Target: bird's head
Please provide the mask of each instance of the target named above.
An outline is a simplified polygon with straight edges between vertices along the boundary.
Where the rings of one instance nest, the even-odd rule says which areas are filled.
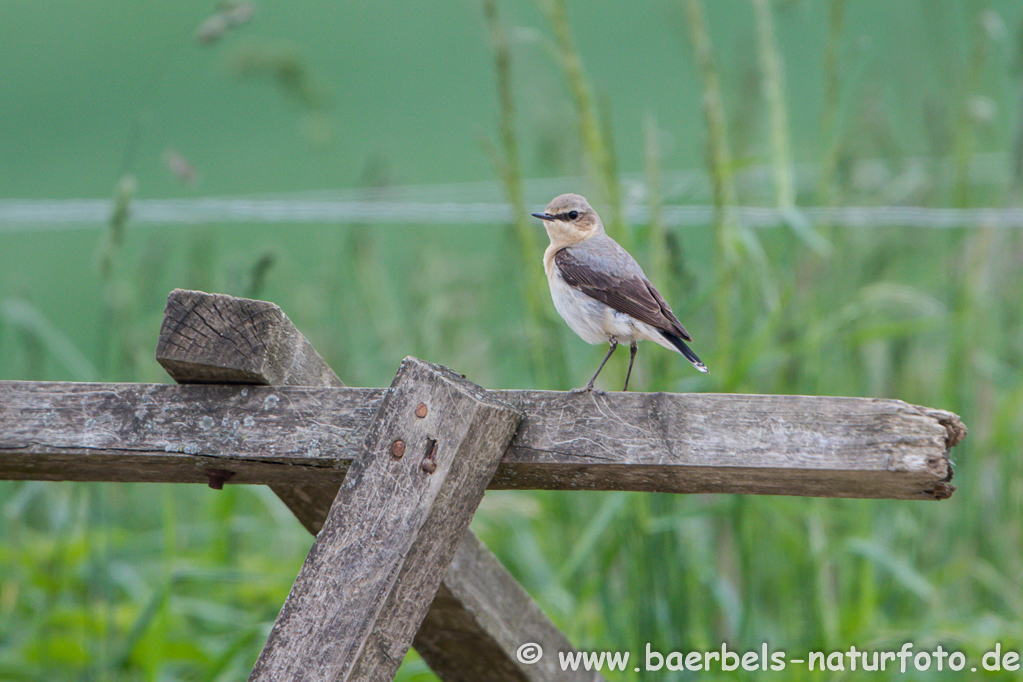
[[[572,245],[604,230],[600,218],[584,197],[570,193],[557,196],[549,203],[543,213],[532,213],[533,216],[542,220],[552,244],[558,247]]]

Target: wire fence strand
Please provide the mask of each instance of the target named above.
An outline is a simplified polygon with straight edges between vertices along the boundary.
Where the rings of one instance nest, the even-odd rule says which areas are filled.
[[[135,224],[163,226],[207,224],[303,223],[366,223],[420,225],[472,224],[485,225],[504,225],[513,219],[509,207],[502,203],[415,202],[291,199],[238,199],[139,200],[131,204],[130,219]],[[1023,208],[934,208],[914,206],[844,206],[840,207],[801,207],[796,209],[813,223],[827,223],[844,228],[879,227],[966,228],[1023,228]],[[0,233],[95,229],[109,221],[111,202],[104,200],[48,201],[0,200]],[[710,205],[670,205],[662,207],[662,218],[665,226],[681,228],[703,227],[712,223],[715,209]],[[789,215],[774,207],[743,206],[734,209],[740,223],[755,228],[771,228],[787,224]],[[649,219],[649,210],[644,206],[626,207],[626,217],[631,224],[643,224]]]
[[[364,223],[420,225],[470,224],[503,226],[513,219],[498,181],[343,190],[321,190],[249,196],[178,199],[136,199],[130,206],[130,219],[134,224],[161,226],[211,224],[304,223]],[[1008,228],[1023,228],[1023,209],[1011,207],[946,208],[904,205],[898,193],[877,199],[883,205],[809,206],[795,207],[810,223],[827,223],[837,227]],[[113,202],[105,199],[38,200],[0,199],[0,233],[93,229],[109,221]],[[663,221],[667,227],[692,228],[711,224],[715,209],[710,203],[710,181],[703,170],[687,170],[663,175]],[[749,227],[768,228],[788,224],[791,215],[771,205],[769,166],[750,166],[735,176],[748,205],[735,208],[736,218]],[[923,183],[941,183],[947,169],[926,159],[909,159],[898,176],[881,160],[858,161],[855,174],[868,189],[901,187],[903,195],[913,196],[909,189]],[[524,181],[524,194],[528,203],[541,207],[557,194],[587,186],[583,177],[560,177]],[[630,224],[644,224],[649,218],[646,186],[641,176],[625,175],[621,180],[625,216]],[[970,183],[1000,185],[1006,182],[1007,157],[1003,154],[976,155],[970,167]],[[814,164],[796,164],[797,190],[811,191],[819,168]]]

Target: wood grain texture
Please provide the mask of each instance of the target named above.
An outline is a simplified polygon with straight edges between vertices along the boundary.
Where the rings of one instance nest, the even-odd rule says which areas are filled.
[[[175,289],[168,296],[155,357],[178,383],[248,384],[285,386],[344,387],[343,383],[278,306],[269,302],[203,292]],[[339,480],[297,484],[269,483],[270,487],[311,533],[317,533],[337,492]]]
[[[156,359],[178,383],[225,383],[343,387],[342,382],[278,306],[270,302],[177,289],[168,296],[156,351]]]
[[[682,492],[714,492],[876,498],[943,499],[952,493],[949,450],[965,436],[965,426],[950,412],[910,405],[900,400],[780,395],[629,393],[574,395],[550,392],[495,392],[525,413],[523,423],[491,486],[495,488],[543,488],[542,481],[557,480],[557,489],[606,489]]]
[[[534,391],[493,391],[493,395],[524,413],[523,420],[489,487],[503,489],[573,489],[768,494],[941,500],[952,493],[949,450],[965,436],[965,428],[955,414],[887,399],[702,394],[614,393],[598,397]],[[384,393],[383,389],[0,382],[0,479],[204,482],[207,467],[235,471],[228,485],[248,483],[338,485],[369,430]]]
[[[599,673],[580,671],[560,671],[557,652],[575,652],[573,646],[478,538],[470,532],[466,534],[413,644],[416,650],[439,677],[447,682],[546,682],[552,680],[571,682],[595,682],[604,679]],[[538,663],[527,665],[519,662],[514,654],[519,647],[528,643],[540,644],[544,653]]]
[[[139,384],[0,382],[0,477],[34,480],[97,480],[116,481],[205,482],[207,467],[234,471],[230,484],[255,483],[341,483],[348,465],[363,442],[385,391],[338,393],[351,390],[247,386]]]
[[[471,518],[520,420],[519,413],[448,370],[410,358],[404,360],[371,425],[364,449],[355,460],[277,620],[249,680],[385,680],[393,677],[432,601],[442,577],[466,531]],[[419,402],[428,405],[428,413],[423,419],[414,414]],[[392,445],[399,440],[405,445],[400,458]]]

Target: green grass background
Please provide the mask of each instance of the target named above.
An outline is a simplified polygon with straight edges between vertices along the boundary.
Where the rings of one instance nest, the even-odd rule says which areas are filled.
[[[0,4],[5,66],[0,74],[0,199],[111,198],[112,212],[122,177],[134,177],[136,198],[187,198],[486,182],[520,209],[538,210],[550,197],[521,192],[522,180],[567,177],[556,189],[592,197],[677,311],[712,373],[703,376],[662,348],[642,347],[633,389],[887,396],[960,413],[971,434],[954,452],[956,494],[940,503],[624,493],[489,492],[472,526],[561,628],[582,649],[686,651],[720,648],[804,651],[943,647],[963,651],[974,666],[993,645],[1023,653],[1023,276],[1023,234],[980,220],[951,228],[806,224],[797,215],[770,229],[748,229],[729,214],[730,205],[785,206],[788,189],[773,173],[796,162],[791,194],[798,206],[1019,207],[1023,7],[1007,0],[795,0],[769,3],[770,27],[747,1],[707,2],[702,23],[691,13],[702,3],[418,2],[260,4],[255,19],[204,49],[193,36],[214,3],[67,2]],[[538,225],[480,215],[476,224],[214,224],[0,225],[0,379],[168,381],[152,357],[166,293],[175,286],[257,297],[278,302],[349,385],[386,386],[406,354],[448,365],[485,387],[565,389],[584,383],[604,352],[576,339],[553,312],[540,269],[545,237]],[[312,540],[270,491],[247,487],[0,482],[0,680],[232,680],[246,677]],[[662,204],[717,204],[720,216],[706,225],[674,229],[657,218]],[[861,674],[787,671],[700,674],[700,679],[860,679]],[[161,159],[172,147],[199,170],[196,184],[181,184]],[[620,206],[650,208],[652,219],[625,227],[614,219]],[[412,652],[398,673],[401,680],[435,679]],[[601,379],[616,388],[626,363],[620,352]],[[690,679],[676,674],[627,672],[608,679]],[[724,126],[708,126],[703,105],[718,102]],[[707,180],[681,183],[677,172],[703,169]],[[694,46],[709,40],[713,64],[701,63]],[[906,679],[957,678],[931,669]]]

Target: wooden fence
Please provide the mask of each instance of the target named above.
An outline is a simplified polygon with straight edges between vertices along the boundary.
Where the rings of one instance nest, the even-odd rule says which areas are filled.
[[[956,414],[885,399],[796,396],[646,393],[574,394],[542,391],[486,391],[446,368],[406,357],[389,388],[347,388],[278,307],[272,303],[176,289],[169,296],[156,357],[179,385],[0,381],[0,479],[206,483],[215,488],[238,484],[268,484],[316,539],[251,674],[250,680],[391,680],[410,645],[444,681],[598,680],[596,673],[560,671],[557,653],[575,649],[468,527],[485,489],[621,490],[937,500],[951,496],[949,452],[966,434]],[[531,641],[548,653],[531,665],[519,661],[515,651]]]

